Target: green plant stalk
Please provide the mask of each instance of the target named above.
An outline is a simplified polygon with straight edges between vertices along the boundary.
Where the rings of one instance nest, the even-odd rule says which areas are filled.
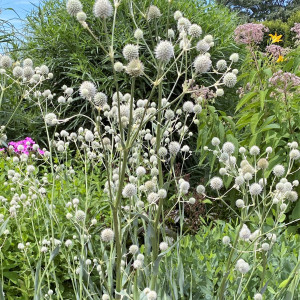
[[[154,264],[157,259],[158,255],[158,249],[159,235],[160,237],[158,224],[159,222],[163,204],[164,199],[160,199],[159,202],[157,211],[154,222],[154,235],[152,241],[152,264],[153,262]],[[157,155],[160,147],[161,139],[161,130],[162,112],[161,107],[162,109],[162,81],[160,81],[158,88],[158,121],[156,133],[156,151]],[[160,159],[158,155],[158,160],[159,182],[159,188],[163,188],[163,177],[162,164]],[[151,289],[154,290],[155,288],[157,275],[156,271],[152,273],[151,282]],[[161,63],[159,66],[159,77],[162,72],[163,72],[163,67]]]
[[[223,300],[224,298],[225,289],[227,280],[229,274],[229,270],[231,265],[231,261],[238,241],[240,229],[242,228],[242,224],[241,224],[237,232],[237,234],[232,248],[230,252],[229,257],[227,261],[227,264],[225,273],[220,286],[218,296],[219,300]]]

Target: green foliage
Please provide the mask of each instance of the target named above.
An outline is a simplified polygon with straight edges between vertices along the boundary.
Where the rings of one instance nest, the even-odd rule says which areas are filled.
[[[224,235],[229,235],[232,240],[231,234],[236,230],[235,225],[218,221],[202,227],[196,236],[187,236],[183,238],[177,248],[177,251],[173,251],[166,259],[166,263],[162,265],[162,274],[167,274],[170,283],[174,286],[172,290],[177,290],[181,285],[182,294],[173,296],[172,299],[200,299],[211,300],[216,299],[216,293],[226,269],[225,263],[230,253],[230,247],[223,244],[222,239]],[[292,235],[283,231],[278,238],[278,242],[272,248],[272,257],[267,266],[265,277],[267,283],[264,289],[264,298],[269,299],[283,300],[289,294],[288,290],[295,295],[300,294],[300,286],[296,284],[299,280],[299,275],[295,278],[291,278],[291,274],[297,270],[296,266],[299,261],[300,240],[299,235]],[[238,295],[242,299],[253,299],[255,293],[262,291],[259,287],[259,279],[262,275],[262,264],[258,264],[257,267],[259,271],[257,275],[252,277],[246,290],[241,294],[239,288],[240,277],[239,279],[233,267],[230,271],[228,285],[226,291],[226,299],[234,299]],[[241,256],[245,259],[250,259],[251,254],[246,253]]]
[[[225,5],[230,8],[234,10],[239,12],[243,16],[244,16],[249,20],[255,20],[259,21],[280,19],[285,21],[295,12],[299,9],[300,4],[299,0],[289,0],[285,1],[279,0],[262,0],[264,1],[258,0],[216,0],[216,2]]]

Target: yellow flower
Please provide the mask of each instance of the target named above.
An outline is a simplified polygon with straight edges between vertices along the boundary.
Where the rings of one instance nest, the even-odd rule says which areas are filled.
[[[275,35],[270,34],[268,35],[272,38],[270,38],[272,42],[272,44],[275,43],[282,41],[281,37],[283,36],[281,35],[277,35],[276,31],[275,34]]]
[[[283,57],[284,56],[280,55],[276,62],[278,63],[284,61]]]

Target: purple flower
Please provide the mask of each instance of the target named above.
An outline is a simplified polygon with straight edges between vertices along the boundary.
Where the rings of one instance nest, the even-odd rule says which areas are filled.
[[[249,45],[255,43],[255,44],[259,44],[263,39],[264,35],[264,33],[269,31],[269,29],[262,24],[247,23],[247,24],[240,25],[236,28],[234,32],[235,36],[235,41],[238,43],[245,44]]]
[[[276,61],[279,57],[280,56],[284,56],[288,53],[288,49],[282,47],[277,45],[272,44],[272,45],[267,46],[266,48],[266,52],[272,55],[272,56]]]
[[[274,73],[272,77],[269,80],[270,83],[280,91],[282,92],[286,92],[289,87],[296,86],[300,85],[300,77],[296,76],[297,75],[288,72],[284,72],[281,70],[277,71],[279,72]]]
[[[299,39],[300,39],[300,23],[294,23],[294,27],[291,28],[291,32],[292,31],[296,33],[296,38]]]

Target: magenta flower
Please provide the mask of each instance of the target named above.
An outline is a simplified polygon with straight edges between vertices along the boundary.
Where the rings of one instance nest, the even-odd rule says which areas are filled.
[[[296,33],[296,38],[299,39],[300,39],[300,23],[294,23],[294,27],[291,28],[291,32],[292,31]]]
[[[8,144],[9,147],[13,146],[12,147],[14,152],[18,154],[25,154],[29,155],[29,153],[35,151],[32,146],[36,144],[34,140],[32,138],[28,137],[24,138],[26,139],[16,142],[13,141]],[[43,155],[44,153],[44,151],[39,148],[36,150],[39,154]]]

